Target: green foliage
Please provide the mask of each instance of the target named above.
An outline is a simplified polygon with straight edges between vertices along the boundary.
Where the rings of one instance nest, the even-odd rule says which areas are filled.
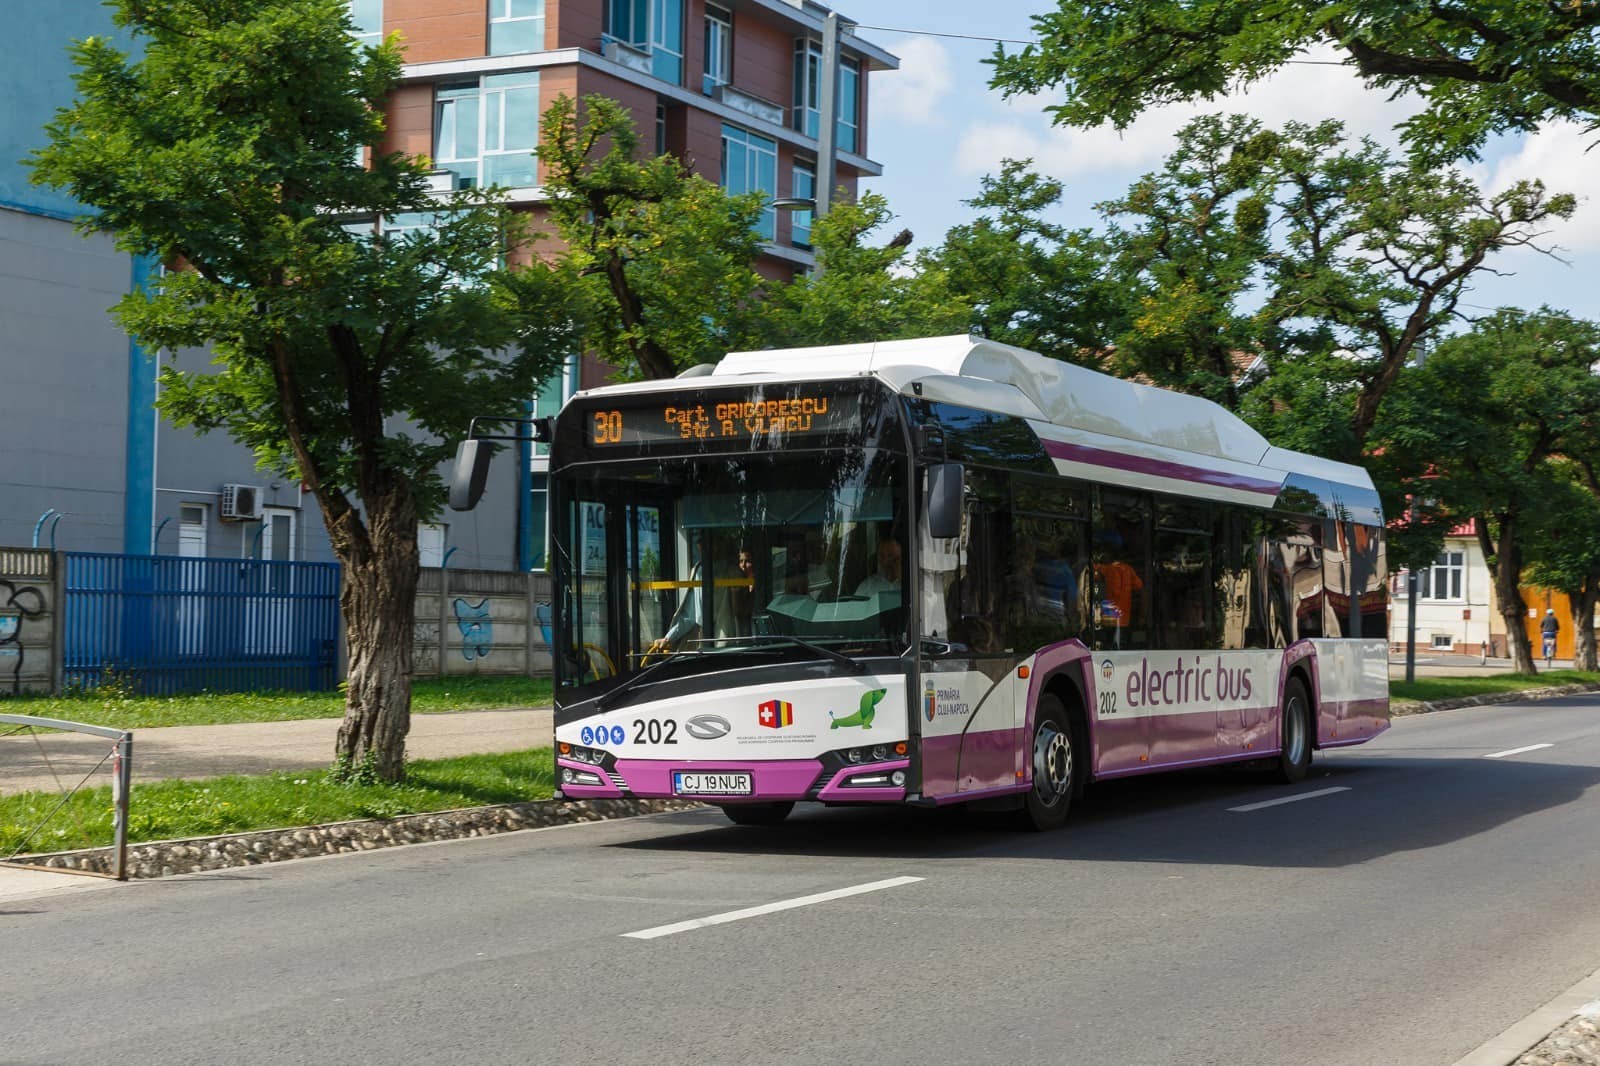
[[[1391,680],[1389,687],[1391,699],[1407,701],[1433,701],[1503,693],[1512,694],[1538,688],[1569,684],[1600,685],[1600,673],[1571,670],[1556,670],[1534,674],[1504,673],[1454,677],[1419,677],[1412,683]]]
[[[949,229],[941,245],[919,256],[917,269],[942,278],[952,297],[972,305],[971,328],[975,333],[1069,362],[1099,367],[1110,339],[1126,327],[1127,308],[1122,289],[1108,277],[1108,254],[1102,239],[1088,230],[1069,231],[1045,217],[1060,204],[1064,189],[1060,182],[1031,171],[1032,160],[1004,160],[1000,175],[983,177],[979,195],[966,203],[980,211],[977,218]]]
[[[568,248],[557,269],[583,311],[585,345],[619,368],[621,379],[670,378],[689,366],[718,359],[730,349],[748,345],[760,313],[759,294],[765,283],[752,267],[763,243],[754,228],[762,210],[760,194],[734,196],[691,172],[674,156],[641,156],[638,136],[627,108],[615,100],[592,94],[579,104],[563,95],[543,115],[539,156],[545,167],[553,223]]]
[[[1594,532],[1600,529],[1600,500],[1586,484],[1578,464],[1569,459],[1557,459],[1549,463],[1550,490],[1541,507],[1531,518],[1524,540],[1525,553],[1529,561],[1523,576],[1527,583],[1559,591],[1576,600],[1585,592],[1600,586],[1600,537]]]
[[[509,753],[409,762],[404,786],[368,780],[339,780],[333,771],[284,771],[262,776],[232,776],[193,781],[173,780],[138,784],[131,796],[129,812],[129,842],[174,839],[402,815],[485,805],[549,799],[554,787],[552,751],[548,748]],[[26,839],[30,854],[110,845],[112,838],[112,806],[109,786],[76,792],[61,811],[39,826],[61,800],[55,793],[24,792],[0,797],[0,857],[9,857]]]
[[[1493,133],[1530,130],[1554,120],[1573,120],[1593,130],[1600,115],[1600,14],[1592,4],[1577,2],[1514,3],[1449,0],[1427,4],[1398,4],[1369,0],[1321,4],[1262,4],[1254,0],[1112,0],[1096,3],[1060,0],[1057,9],[1033,19],[1037,42],[1008,55],[1002,46],[995,53],[993,84],[1010,96],[1064,88],[1066,100],[1049,108],[1058,123],[1089,127],[1109,122],[1122,130],[1148,108],[1179,101],[1210,100],[1263,79],[1313,46],[1328,45],[1342,53],[1371,87],[1419,95],[1425,109],[1406,124],[1406,137],[1435,159],[1474,155]]]
[[[760,326],[764,345],[778,348],[912,338],[966,332],[972,312],[964,300],[950,292],[944,270],[932,263],[916,264],[907,249],[912,235],[905,230],[881,246],[866,241],[894,218],[884,197],[869,192],[854,203],[837,203],[813,222],[811,240],[821,270],[767,290],[768,303]]]

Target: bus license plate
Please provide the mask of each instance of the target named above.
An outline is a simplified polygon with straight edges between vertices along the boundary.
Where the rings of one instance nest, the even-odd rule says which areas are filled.
[[[691,772],[675,771],[673,775],[674,793],[681,795],[749,795],[753,793],[752,774],[748,772]]]

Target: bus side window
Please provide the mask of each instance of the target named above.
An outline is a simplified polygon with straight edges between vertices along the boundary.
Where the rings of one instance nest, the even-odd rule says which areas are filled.
[[[1148,604],[1151,590],[1149,558],[1150,502],[1147,496],[1127,492],[1101,489],[1093,527],[1093,588],[1089,607],[1098,649],[1137,650],[1151,647]]]
[[[1217,640],[1212,636],[1211,567],[1211,514],[1208,506],[1157,497],[1154,573],[1155,590],[1151,600],[1155,607],[1158,647],[1176,649],[1217,647]]]

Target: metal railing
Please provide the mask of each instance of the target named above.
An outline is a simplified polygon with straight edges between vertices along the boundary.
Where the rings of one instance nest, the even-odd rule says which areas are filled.
[[[14,725],[30,732],[38,728],[83,733],[114,740],[114,746],[77,784],[65,791],[60,800],[29,832],[8,859],[15,859],[29,843],[109,759],[112,765],[113,829],[113,876],[118,880],[127,880],[127,840],[133,735],[131,731],[39,717],[0,714],[0,725]]]

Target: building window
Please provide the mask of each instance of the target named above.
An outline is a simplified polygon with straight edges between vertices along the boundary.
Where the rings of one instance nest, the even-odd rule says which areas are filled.
[[[382,42],[382,0],[350,0],[350,14],[354,27],[354,37],[364,45],[375,46]]]
[[[684,0],[608,0],[603,27],[604,36],[649,53],[651,57],[651,73],[656,77],[673,84],[682,84],[685,29]]]
[[[820,43],[803,39],[796,42],[794,74],[794,100],[791,124],[794,129],[812,137],[819,136],[819,120],[821,103],[822,55]],[[841,57],[837,98],[838,118],[836,129],[836,145],[839,150],[853,153],[858,151],[860,79],[860,64],[854,59]]]
[[[769,202],[776,197],[776,142],[735,126],[724,124],[722,131],[721,171],[723,188],[734,195],[761,191]],[[775,239],[775,211],[768,203],[756,225],[757,233],[769,240]]]
[[[443,524],[419,523],[417,533],[417,543],[420,567],[442,567],[446,548],[447,527]]]
[[[458,189],[490,185],[525,187],[536,184],[536,165],[532,154],[538,142],[538,75],[535,71],[485,76],[481,82],[440,85],[436,92],[435,123],[435,166],[456,175],[453,183]]]
[[[809,163],[795,163],[792,174],[792,196],[797,199],[809,199],[815,201],[817,194],[817,182],[815,166]],[[791,244],[804,248],[811,248],[811,230],[814,213],[809,210],[798,210],[791,213]]]
[[[542,51],[544,47],[545,25],[545,0],[489,0],[489,55],[515,54]]]
[[[705,21],[705,69],[702,88],[705,95],[710,95],[717,86],[728,84],[731,80],[732,11],[715,4],[707,3]]]
[[[1422,601],[1463,601],[1464,551],[1448,551],[1440,554],[1431,568],[1423,570],[1418,574],[1418,599]]]

